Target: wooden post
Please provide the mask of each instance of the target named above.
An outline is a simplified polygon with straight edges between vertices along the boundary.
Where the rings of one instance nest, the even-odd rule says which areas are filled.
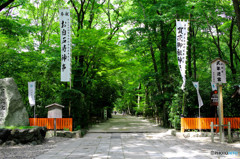
[[[218,124],[217,121],[217,106],[215,106],[215,114],[216,122],[216,126]],[[217,127],[216,129],[216,134],[217,132]]]
[[[214,131],[213,127],[213,123],[212,121],[210,125],[211,127],[211,141],[214,142],[214,132],[213,129]]]
[[[229,143],[232,142],[231,137],[231,125],[229,121],[228,124],[228,141]]]
[[[56,136],[56,118],[54,118],[54,136]]]
[[[181,133],[184,133],[184,118],[185,117],[181,116]]]
[[[218,89],[218,97],[219,101],[218,104],[219,102],[220,114],[220,118],[219,122],[220,121],[219,123],[220,133],[220,142],[223,143],[224,141],[224,129],[223,124],[224,126],[224,121],[223,106],[223,101],[222,90],[222,86],[221,83],[218,87],[219,91]]]

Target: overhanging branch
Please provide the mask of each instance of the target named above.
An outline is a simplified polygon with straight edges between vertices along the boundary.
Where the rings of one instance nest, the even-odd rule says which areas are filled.
[[[8,0],[8,1],[4,3],[1,5],[0,6],[0,11],[1,11],[14,1],[15,0]]]

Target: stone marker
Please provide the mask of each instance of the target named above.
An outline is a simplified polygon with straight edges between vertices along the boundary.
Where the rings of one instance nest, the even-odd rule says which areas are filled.
[[[0,126],[28,126],[29,124],[29,117],[25,107],[23,103],[22,98],[18,90],[16,83],[15,83],[13,78],[6,78],[4,79],[0,79]]]

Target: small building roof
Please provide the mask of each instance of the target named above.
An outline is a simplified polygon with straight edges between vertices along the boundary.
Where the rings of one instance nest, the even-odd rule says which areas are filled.
[[[219,58],[217,58],[212,61],[211,60],[211,64],[218,60],[222,61],[223,63],[228,64],[228,62],[224,60],[222,60],[222,59],[218,57]]]
[[[44,107],[47,108],[55,106],[59,107],[64,108],[64,106],[56,103],[54,103],[52,104]]]

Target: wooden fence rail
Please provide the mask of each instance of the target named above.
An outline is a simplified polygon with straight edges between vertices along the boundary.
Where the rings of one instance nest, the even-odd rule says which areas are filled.
[[[29,118],[30,127],[31,126],[40,126],[44,127],[43,126],[47,128],[48,129],[54,129],[54,118]],[[57,130],[70,129],[68,130],[72,131],[72,118],[56,118],[56,128]]]
[[[212,121],[215,124],[213,125],[219,124],[219,120],[218,117],[216,122],[216,118],[185,118],[181,118],[181,132],[183,132],[187,129],[211,129],[210,125]],[[240,127],[240,117],[227,117],[225,118],[224,119],[224,125],[228,125],[227,124],[229,121],[231,124],[231,129],[239,129]],[[227,126],[223,128],[226,129],[227,129]],[[217,128],[215,127],[214,127],[215,129]]]

